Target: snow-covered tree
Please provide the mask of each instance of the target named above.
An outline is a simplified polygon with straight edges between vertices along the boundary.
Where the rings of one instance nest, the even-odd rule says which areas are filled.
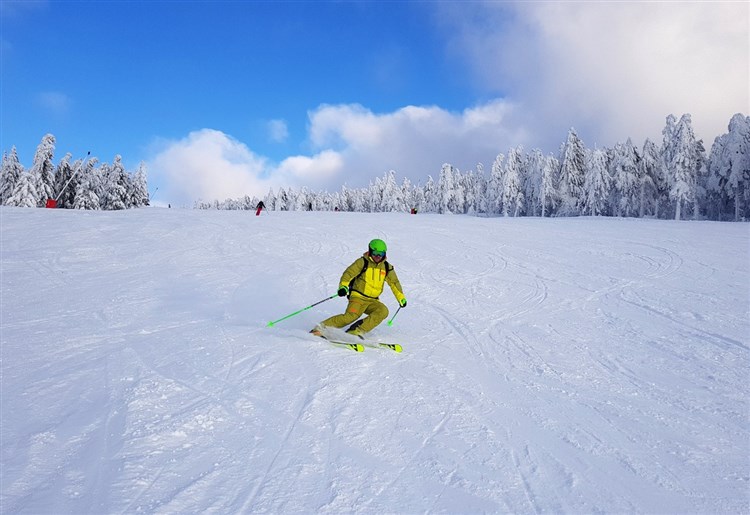
[[[36,207],[38,202],[39,195],[36,188],[37,181],[34,178],[30,172],[23,172],[21,175],[15,185],[11,196],[6,200],[6,205],[20,207]]]
[[[289,195],[286,190],[282,187],[280,187],[277,195],[276,200],[273,211],[287,211],[290,200]]]
[[[267,211],[274,211],[276,203],[276,196],[272,187],[269,191],[264,198],[263,202]]]
[[[348,210],[356,212],[361,212],[365,211],[366,207],[366,200],[363,191],[359,189],[352,190],[348,190],[351,192],[350,209]]]
[[[509,150],[507,159],[505,162],[505,170],[503,176],[503,190],[502,194],[503,202],[503,215],[516,217],[521,214],[525,200],[522,186],[525,176],[523,165],[523,151],[521,146]]]
[[[55,180],[54,190],[55,196],[58,200],[58,207],[64,208],[71,207],[73,204],[75,193],[75,184],[72,184],[74,179],[74,169],[70,162],[72,155],[68,152],[58,164],[54,174]]]
[[[121,155],[116,155],[111,166],[102,165],[102,176],[104,183],[104,197],[100,199],[102,202],[101,207],[105,210],[121,210],[127,208],[128,194],[128,187],[126,175],[121,159]]]
[[[472,176],[471,187],[473,192],[472,195],[472,209],[475,214],[487,214],[489,211],[489,207],[487,193],[488,185],[484,170],[484,166],[481,162],[476,165],[476,170]]]
[[[488,212],[492,214],[498,214],[503,212],[503,201],[504,179],[505,168],[504,163],[506,157],[502,154],[498,154],[493,163],[487,188],[487,198]]]
[[[307,210],[312,203],[312,197],[306,187],[302,187],[291,200],[291,204],[289,209],[295,211],[302,211]]]
[[[144,162],[141,162],[132,180],[132,188],[130,192],[130,202],[129,207],[138,207],[147,206],[150,204],[147,180],[146,166]]]
[[[675,207],[675,220],[681,220],[682,206],[696,202],[697,175],[700,164],[699,158],[700,152],[698,143],[695,138],[691,123],[691,118],[689,114],[684,114],[676,126],[671,126],[669,117],[663,133],[665,139],[663,155],[665,162],[669,186],[669,196]]]
[[[625,144],[615,144],[613,159],[610,165],[611,175],[615,192],[615,202],[614,209],[616,216],[634,216],[638,211],[638,202],[641,182],[639,161],[640,159],[630,137]]]
[[[95,157],[86,162],[79,174],[80,180],[77,185],[73,205],[73,209],[92,210],[97,210],[101,209],[101,201],[98,193],[101,189],[99,185],[100,181],[100,177],[97,171],[96,165],[98,161]]]
[[[403,195],[403,189],[397,184],[395,176],[396,172],[393,170],[389,170],[384,176],[382,181],[383,187],[382,199],[380,206],[380,211],[385,212],[402,212],[406,211]]]
[[[639,217],[644,217],[648,206],[652,206],[651,212],[658,218],[659,207],[662,197],[667,192],[662,164],[656,144],[647,138],[642,148],[640,165],[641,169],[641,180],[639,210]]]
[[[525,164],[526,174],[523,188],[526,205],[525,212],[531,216],[537,216],[540,205],[540,199],[542,180],[542,171],[544,156],[540,149],[535,148],[525,157]]]
[[[383,198],[384,182],[380,177],[376,177],[374,183],[371,181],[368,189],[367,209],[371,212],[381,212],[381,206]]]
[[[16,147],[12,146],[10,154],[3,154],[2,167],[0,170],[0,205],[4,205],[12,195],[16,185],[24,173],[24,168],[20,163],[18,157]]]
[[[709,170],[718,199],[727,198],[733,201],[734,220],[737,221],[748,216],[748,209],[750,202],[750,117],[738,113],[733,116],[729,122],[728,133],[716,138],[712,147],[709,162]]]
[[[434,181],[431,175],[428,175],[428,179],[423,189],[424,193],[424,211],[429,212],[435,213],[439,212],[439,208],[437,190],[437,186]]]
[[[611,178],[608,168],[608,160],[606,151],[599,149],[594,149],[586,153],[587,158],[586,173],[584,183],[584,189],[585,193],[583,214],[584,213],[594,216],[606,215],[608,210],[607,202],[611,187]]]
[[[438,213],[461,213],[463,204],[463,193],[460,182],[460,173],[452,164],[444,163],[441,169],[437,187],[438,201]]]
[[[556,157],[552,155],[547,155],[544,161],[542,171],[542,181],[539,198],[542,211],[540,216],[544,217],[553,214],[560,202],[560,196],[557,187],[557,175],[560,168],[560,164]]]
[[[412,185],[410,180],[405,177],[400,185],[398,194],[400,199],[400,211],[409,211],[416,206],[415,198],[415,190]]]
[[[412,187],[412,191],[409,204],[408,205],[409,209],[416,209],[418,213],[426,210],[425,205],[426,205],[424,189],[421,185],[416,185]]]
[[[584,196],[585,162],[585,146],[578,136],[574,128],[570,128],[566,142],[561,149],[558,193],[560,197],[560,214],[567,216],[574,216],[581,213]]]
[[[53,159],[55,147],[55,137],[51,134],[46,134],[42,139],[35,153],[32,166],[29,172],[34,183],[34,188],[37,194],[36,205],[40,207],[45,206],[47,199],[54,198],[54,168]]]

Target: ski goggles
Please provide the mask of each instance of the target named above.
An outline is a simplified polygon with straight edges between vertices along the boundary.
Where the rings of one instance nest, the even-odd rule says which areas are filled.
[[[371,256],[376,257],[385,257],[386,253],[382,251],[377,251],[370,249],[370,252]]]

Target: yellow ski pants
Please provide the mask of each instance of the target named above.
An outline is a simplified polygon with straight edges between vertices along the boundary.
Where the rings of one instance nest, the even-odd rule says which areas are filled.
[[[370,331],[380,324],[388,315],[389,311],[386,305],[376,299],[370,299],[359,297],[350,297],[345,313],[333,316],[321,322],[321,325],[341,328],[356,321],[363,315],[369,315],[362,322],[359,328],[362,332],[366,333]]]

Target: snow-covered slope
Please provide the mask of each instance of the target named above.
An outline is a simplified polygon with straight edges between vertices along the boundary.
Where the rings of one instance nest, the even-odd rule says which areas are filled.
[[[748,513],[749,478],[750,226],[743,224],[610,219],[486,219],[462,216],[338,213],[265,213],[148,209],[112,212],[1,208],[2,326],[2,513],[241,513],[258,512],[451,513],[516,512]],[[377,237],[386,241],[409,302],[389,327],[382,323],[373,337],[404,344],[403,354],[373,348],[359,354],[308,336],[307,331],[318,321],[345,308],[338,297],[269,328],[266,324],[335,293],[341,272]],[[388,290],[382,298],[395,313],[396,302]]]

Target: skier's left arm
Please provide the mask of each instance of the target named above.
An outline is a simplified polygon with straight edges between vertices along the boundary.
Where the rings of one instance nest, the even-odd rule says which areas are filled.
[[[400,306],[405,307],[406,305],[406,298],[402,291],[402,287],[399,280],[394,268],[390,268],[392,269],[387,273],[386,278],[386,282],[390,287],[394,295]]]

